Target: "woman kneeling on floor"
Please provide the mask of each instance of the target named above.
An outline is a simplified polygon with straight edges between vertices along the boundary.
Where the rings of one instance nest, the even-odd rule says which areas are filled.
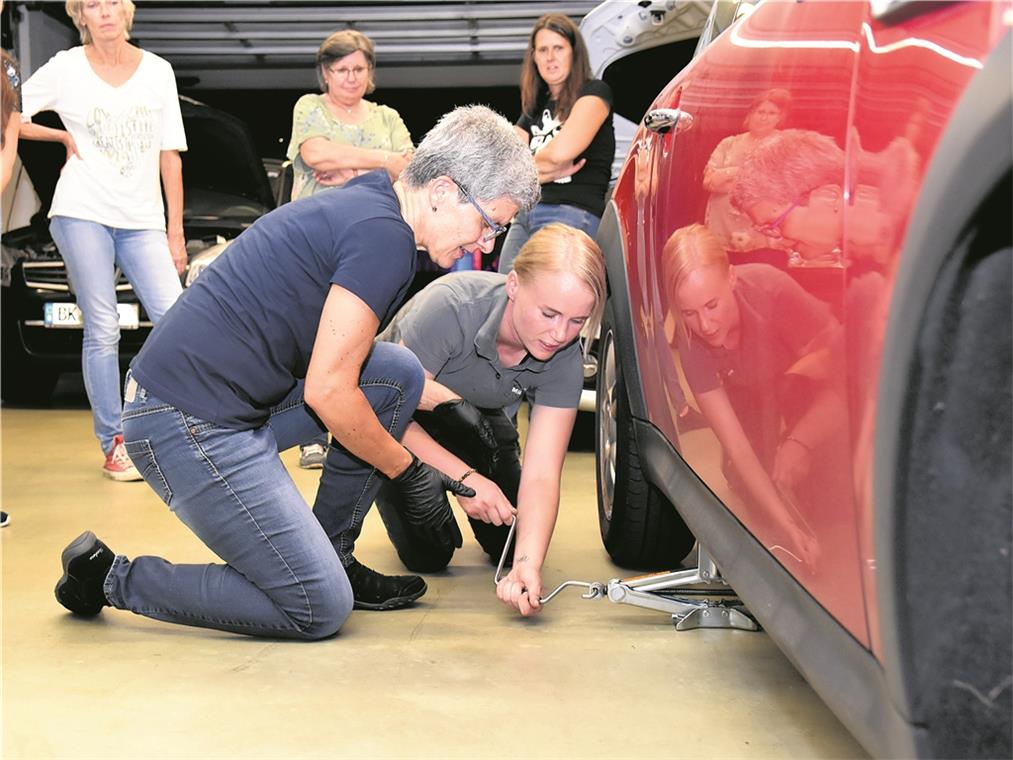
[[[295,201],[267,214],[239,236],[170,309],[133,362],[126,386],[123,418],[126,450],[146,480],[173,512],[226,564],[176,565],[155,556],[118,556],[88,531],[63,551],[64,575],[55,588],[58,601],[73,612],[89,616],[109,605],[163,621],[264,636],[314,640],[335,634],[351,611],[354,596],[383,594],[415,599],[426,590],[420,577],[382,577],[342,553],[339,541],[355,536],[381,482],[390,482],[404,503],[406,519],[443,538],[457,530],[445,490],[469,496],[475,493],[422,462],[399,442],[422,393],[424,378],[418,359],[404,347],[373,341],[380,323],[394,314],[413,278],[418,247],[444,268],[475,247],[490,253],[494,230],[538,199],[537,175],[530,154],[507,121],[485,107],[471,106],[451,111],[430,131],[397,182],[384,171],[369,172],[332,191]],[[312,514],[277,453],[326,430],[333,435]]]
[[[442,276],[405,305],[380,339],[402,344],[418,356],[427,375],[421,402],[403,441],[424,461],[470,485],[476,495],[457,498],[482,548],[494,564],[499,561],[514,514],[519,520],[512,570],[496,588],[500,599],[526,616],[540,610],[541,570],[557,516],[562,467],[583,386],[582,334],[593,335],[601,316],[606,290],[602,251],[586,233],[561,224],[551,224],[536,232],[522,248],[510,273],[464,272]],[[437,540],[407,520],[403,496],[386,482],[377,497],[377,506],[402,562],[413,571],[432,572],[446,568],[456,547]],[[532,405],[522,468],[519,458],[518,435],[512,420],[523,397]]]

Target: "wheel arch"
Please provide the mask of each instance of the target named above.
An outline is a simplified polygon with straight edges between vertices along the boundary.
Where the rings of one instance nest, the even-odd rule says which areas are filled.
[[[625,380],[626,390],[632,416],[638,419],[646,419],[646,406],[643,395],[635,341],[626,267],[626,250],[619,219],[618,208],[614,200],[610,199],[606,206],[595,240],[603,251],[606,268],[609,300],[614,311],[616,331],[620,340],[616,342],[618,357]]]
[[[1007,32],[963,94],[931,160],[900,257],[883,346],[875,419],[873,495],[876,573],[876,599],[885,678],[891,698],[901,713],[918,726],[918,695],[912,692],[917,668],[912,653],[906,646],[906,637],[916,622],[909,619],[904,582],[908,510],[918,505],[906,503],[904,495],[912,421],[911,417],[920,364],[918,347],[926,320],[940,297],[939,287],[958,252],[967,249],[962,243],[971,225],[1007,183],[1013,160],[1013,95],[1010,84],[1011,35]]]

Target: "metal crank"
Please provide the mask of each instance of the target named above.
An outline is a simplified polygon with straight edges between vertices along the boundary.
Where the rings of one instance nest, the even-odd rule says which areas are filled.
[[[698,546],[699,562],[696,568],[652,574],[624,579],[612,579],[606,583],[569,580],[562,583],[539,601],[542,605],[549,602],[565,589],[570,587],[586,589],[581,598],[591,600],[606,597],[613,603],[630,605],[669,613],[676,629],[682,631],[700,628],[726,628],[759,632],[760,626],[727,584],[710,555],[702,546]],[[493,578],[497,585],[502,579],[502,571],[512,546],[517,522],[515,517]]]

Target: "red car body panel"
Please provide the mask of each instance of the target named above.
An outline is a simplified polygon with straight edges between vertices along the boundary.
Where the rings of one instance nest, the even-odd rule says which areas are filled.
[[[712,42],[657,98],[651,108],[678,108],[692,116],[692,127],[663,134],[640,127],[614,191],[625,249],[633,332],[647,416],[728,509],[847,631],[879,656],[870,488],[874,456],[871,444],[881,346],[897,260],[926,166],[961,94],[1007,27],[1010,2],[939,4],[904,17],[876,20],[865,2],[767,2]],[[731,484],[725,452],[687,377],[678,305],[666,280],[662,249],[673,231],[707,219],[710,194],[704,187],[704,170],[719,141],[744,131],[744,120],[758,94],[775,88],[789,91],[791,104],[783,127],[829,136],[844,153],[839,175],[820,184],[829,195],[825,228],[808,231],[820,244],[812,258],[777,249],[758,255],[754,249],[729,251],[732,265],[768,266],[771,261],[828,311],[827,343],[802,356],[770,385],[756,382],[736,411],[744,429],[761,431],[782,441],[799,419],[820,432],[821,441],[797,490],[782,497],[795,508],[765,508],[740,481]],[[751,335],[755,357],[776,351],[772,345],[801,329],[789,309]]]

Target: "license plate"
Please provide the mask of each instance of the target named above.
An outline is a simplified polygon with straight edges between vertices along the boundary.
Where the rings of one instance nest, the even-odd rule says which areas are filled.
[[[83,321],[81,312],[76,303],[48,302],[44,304],[44,323],[47,328],[78,329],[83,329]],[[139,308],[137,304],[125,303],[118,303],[117,307],[120,329],[135,330],[139,328]]]

